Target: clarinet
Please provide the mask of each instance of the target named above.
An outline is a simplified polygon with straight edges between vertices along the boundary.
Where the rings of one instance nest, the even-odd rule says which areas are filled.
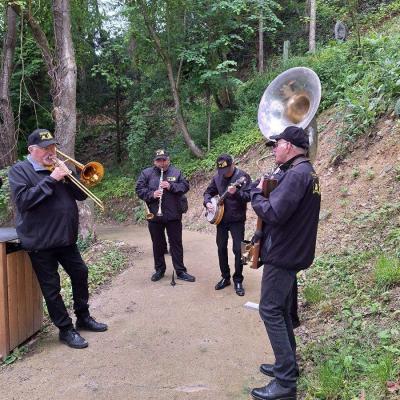
[[[163,169],[161,169],[160,179],[159,186],[159,190],[161,190],[161,196],[159,198],[159,205],[157,213],[158,214],[156,215],[160,217],[164,215],[163,214],[161,208],[162,203],[163,189],[161,186],[161,182],[163,181]]]

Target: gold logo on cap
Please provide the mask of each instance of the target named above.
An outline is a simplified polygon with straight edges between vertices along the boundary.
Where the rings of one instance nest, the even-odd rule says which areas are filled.
[[[228,164],[226,160],[224,160],[219,162],[218,163],[218,168],[223,168],[228,166]]]
[[[53,138],[52,134],[48,131],[43,131],[39,133],[41,141],[42,140],[48,140],[53,139]]]
[[[160,150],[156,150],[156,156],[160,156],[165,155],[165,153],[164,149],[158,149]]]

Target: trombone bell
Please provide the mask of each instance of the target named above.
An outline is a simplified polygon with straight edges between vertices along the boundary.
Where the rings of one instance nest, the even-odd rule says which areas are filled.
[[[56,150],[57,154],[63,157],[68,161],[75,165],[75,166],[81,170],[80,175],[80,180],[84,185],[88,187],[92,187],[98,184],[102,179],[104,175],[104,168],[102,164],[98,162],[90,162],[85,165],[81,163],[69,156],[57,149]]]
[[[84,186],[91,187],[97,185],[102,179],[104,175],[104,168],[101,163],[95,162],[90,162],[85,165],[81,171],[80,178],[81,182],[86,185]]]

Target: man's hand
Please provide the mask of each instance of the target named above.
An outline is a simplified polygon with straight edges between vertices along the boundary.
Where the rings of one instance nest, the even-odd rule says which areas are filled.
[[[162,190],[158,189],[159,190],[154,191],[153,196],[155,199],[160,198],[162,195]]]
[[[164,189],[169,190],[170,188],[170,183],[167,181],[163,181],[160,183],[160,187]]]
[[[229,186],[228,189],[228,193],[233,195],[234,194],[236,193],[237,189],[235,186]]]
[[[60,163],[60,165],[56,167],[55,168],[50,175],[50,176],[58,181],[60,181],[62,180],[71,173],[71,172],[64,163]]]
[[[214,210],[214,205],[213,207],[212,203],[208,202],[206,205],[207,210],[211,212],[215,211]]]
[[[264,176],[262,176],[258,185],[257,186],[258,189],[262,190],[263,188]]]

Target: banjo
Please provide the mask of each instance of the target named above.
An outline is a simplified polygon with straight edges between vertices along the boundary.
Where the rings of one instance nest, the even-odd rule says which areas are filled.
[[[212,211],[206,209],[205,215],[208,222],[212,224],[218,225],[221,221],[223,217],[224,213],[224,201],[228,193],[228,188],[221,196],[217,195],[212,197],[210,201],[213,207]],[[230,187],[235,187],[239,190],[246,182],[246,178],[247,177],[243,176],[237,180],[233,183],[228,186]]]

